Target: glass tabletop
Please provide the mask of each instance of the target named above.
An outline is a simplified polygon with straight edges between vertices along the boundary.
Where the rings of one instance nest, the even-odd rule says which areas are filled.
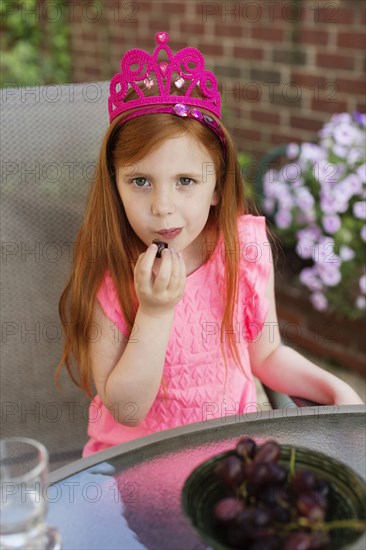
[[[64,549],[93,548],[133,550],[143,549],[156,550],[203,550],[207,547],[197,536],[184,516],[181,507],[181,492],[185,481],[194,468],[207,459],[219,453],[233,448],[239,437],[249,435],[259,443],[272,438],[280,443],[306,447],[326,454],[348,465],[365,480],[365,457],[366,439],[364,406],[353,406],[345,407],[331,406],[297,409],[293,408],[255,413],[194,424],[159,433],[115,447],[74,463],[50,474],[53,484],[49,489],[47,497],[49,502],[49,522],[57,526],[61,531]],[[365,548],[365,537],[351,548]]]

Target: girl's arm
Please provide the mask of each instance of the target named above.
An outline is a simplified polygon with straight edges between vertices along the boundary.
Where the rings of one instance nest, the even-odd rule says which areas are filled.
[[[94,382],[99,396],[104,404],[111,412],[117,421],[128,426],[135,426],[142,422],[153,404],[160,387],[170,333],[174,318],[174,308],[183,295],[186,278],[184,260],[170,249],[162,252],[162,260],[158,274],[154,279],[152,271],[157,248],[155,244],[140,256],[135,268],[135,286],[139,301],[139,307],[135,319],[134,326],[128,341],[117,337],[114,325],[104,314],[98,304],[95,309],[94,320],[100,329],[101,337],[90,346]],[[135,412],[131,415],[131,408]]]
[[[256,342],[249,345],[249,350],[252,372],[262,383],[275,390],[286,394],[305,398],[323,404],[364,404],[357,393],[347,384],[310,361],[293,349],[282,344],[279,331],[275,301],[273,263],[272,265],[268,288],[266,296],[269,302],[269,310],[265,325]]]

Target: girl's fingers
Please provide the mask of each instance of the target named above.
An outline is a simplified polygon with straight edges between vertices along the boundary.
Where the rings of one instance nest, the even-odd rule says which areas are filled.
[[[172,267],[170,280],[168,286],[168,290],[172,291],[174,292],[178,290],[180,285],[181,271],[181,264],[179,256],[177,252],[171,250],[172,263]]]
[[[171,275],[172,263],[171,251],[168,249],[164,249],[161,254],[162,261],[160,266],[159,271],[154,281],[153,286],[153,290],[157,292],[161,292],[167,289]]]
[[[151,284],[152,269],[156,255],[157,249],[157,244],[153,244],[148,247],[145,253],[140,255],[136,264],[134,272],[135,274],[135,284],[141,287],[146,286]]]

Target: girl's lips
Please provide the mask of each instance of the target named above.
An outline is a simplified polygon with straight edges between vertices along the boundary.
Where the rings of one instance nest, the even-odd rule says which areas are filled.
[[[161,231],[157,232],[162,238],[167,239],[172,239],[179,235],[181,233],[182,229],[183,228],[180,228],[176,229],[168,231]]]

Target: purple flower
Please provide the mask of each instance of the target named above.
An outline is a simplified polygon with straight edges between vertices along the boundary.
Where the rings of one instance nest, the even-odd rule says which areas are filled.
[[[366,294],[366,274],[365,274],[361,276],[359,280],[359,286],[362,293],[362,294]]]
[[[291,224],[292,220],[292,213],[287,210],[280,210],[276,213],[275,218],[275,222],[277,226],[278,227],[284,229],[288,228]]]
[[[336,186],[335,190],[338,197],[342,197],[348,201],[351,197],[362,192],[362,181],[358,174],[350,174],[345,178]]]
[[[353,113],[354,120],[360,125],[365,127],[366,125],[366,114],[361,113],[356,111],[356,112]]]
[[[313,196],[310,192],[306,187],[299,187],[293,192],[297,195],[295,200],[298,207],[302,210],[309,210],[313,208],[315,203],[315,200]]]
[[[348,153],[348,149],[344,145],[336,144],[333,147],[333,152],[339,157],[343,159],[344,159],[347,157]]]
[[[320,277],[322,281],[326,286],[331,287],[338,285],[341,280],[341,274],[338,266],[333,264],[322,263],[317,265],[317,270]]]
[[[356,307],[361,310],[365,309],[366,307],[366,298],[363,296],[359,296],[356,300]]]
[[[328,215],[323,218],[323,226],[326,232],[332,234],[333,234],[338,231],[341,226],[341,220],[339,216],[337,215]]]
[[[323,286],[316,273],[314,269],[312,268],[304,268],[300,273],[299,278],[302,283],[310,289],[308,290],[315,291],[320,290],[324,287]]]
[[[355,251],[351,248],[345,245],[344,245],[340,247],[340,254],[339,254],[342,261],[348,261],[352,260],[355,256]]]
[[[264,211],[268,214],[272,214],[275,208],[275,200],[272,198],[265,198],[263,201],[263,207]]]
[[[361,238],[365,243],[366,241],[366,225],[364,225],[361,230],[360,233]]]
[[[298,144],[294,143],[289,143],[291,144],[288,144],[286,153],[288,158],[292,160],[292,159],[296,158],[299,154],[300,148]]]
[[[300,157],[303,162],[310,161],[313,163],[326,159],[326,152],[322,148],[317,145],[310,143],[304,143],[301,145],[300,152]]]
[[[321,292],[314,292],[310,297],[312,303],[315,309],[319,311],[323,311],[327,309],[328,305],[328,301],[324,294]]]
[[[362,183],[366,183],[366,163],[363,164],[357,168],[356,172],[360,179]],[[366,118],[366,115],[365,116]]]
[[[357,201],[353,206],[353,213],[356,218],[361,219],[366,219],[366,201]]]
[[[298,182],[300,179],[302,182],[302,170],[300,165],[296,163],[290,163],[292,164],[288,164],[282,168],[282,175],[284,180],[293,183],[291,184]]]
[[[359,142],[361,133],[358,129],[345,122],[343,122],[335,127],[333,135],[335,140],[339,145],[348,147],[351,145]]]

